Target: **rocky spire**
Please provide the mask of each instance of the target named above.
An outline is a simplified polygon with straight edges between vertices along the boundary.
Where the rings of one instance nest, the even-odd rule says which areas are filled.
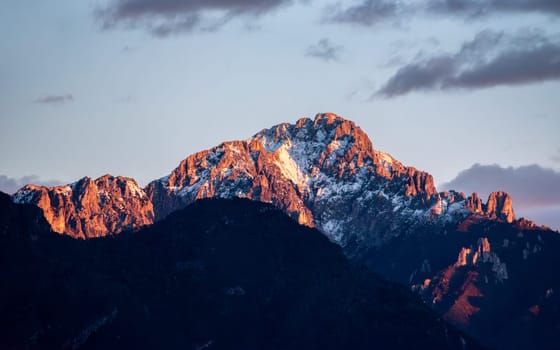
[[[515,219],[515,215],[512,204],[512,200],[511,196],[507,193],[502,191],[492,192],[489,196],[488,200],[485,206],[485,213],[489,218],[503,220],[509,223],[513,222]]]
[[[472,212],[478,214],[482,214],[483,210],[482,206],[483,204],[481,199],[477,193],[473,193],[470,197],[468,197],[466,204],[466,208],[468,209]]]

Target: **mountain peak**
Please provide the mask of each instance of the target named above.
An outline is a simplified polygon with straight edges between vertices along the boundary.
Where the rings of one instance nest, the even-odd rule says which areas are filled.
[[[327,113],[320,113],[316,114],[314,121],[315,124],[324,123],[328,124],[326,125],[335,124],[346,123],[350,123],[354,124],[353,122],[338,115],[334,113],[330,112],[325,112]]]
[[[385,225],[395,220],[395,216],[410,215],[419,206],[429,213],[432,198],[438,195],[430,174],[405,166],[388,154],[374,149],[368,135],[356,124],[333,113],[319,113],[312,119],[303,117],[293,124],[283,123],[262,130],[246,140],[221,143],[217,147],[188,156],[170,175],[148,184],[146,191],[155,206],[156,219],[162,219],[173,211],[189,204],[198,199],[213,197],[223,198],[240,197],[274,204],[301,224],[318,228],[333,240],[344,245],[347,239],[351,241],[357,226],[347,225],[346,221],[363,221],[362,216],[374,215],[376,205],[397,208],[388,212]],[[411,210],[409,214],[403,214],[403,210]],[[396,205],[408,201],[408,205]],[[353,212],[350,216],[342,211]]]
[[[13,196],[14,203],[33,203],[42,209],[45,217],[55,232],[69,235],[76,238],[90,238],[114,234],[126,229],[135,229],[153,223],[154,215],[153,206],[143,189],[140,188],[134,179],[125,177],[106,174],[96,179],[85,177],[73,183],[67,185],[51,187],[28,185],[17,191]]]

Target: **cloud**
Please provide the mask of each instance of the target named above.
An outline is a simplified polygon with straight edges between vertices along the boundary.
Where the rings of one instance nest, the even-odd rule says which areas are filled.
[[[461,171],[456,178],[447,183],[438,186],[445,189],[454,189],[468,193],[477,192],[483,196],[487,196],[490,192],[498,190],[503,190],[511,194],[514,201],[515,207],[530,208],[535,208],[551,206],[560,206],[560,173],[550,169],[544,168],[538,165],[533,165],[503,168],[498,165],[485,165],[475,164],[471,168]]]
[[[343,50],[343,45],[337,45],[333,44],[330,40],[326,38],[321,38],[317,44],[311,45],[307,48],[306,52],[306,56],[313,57],[321,59],[325,61],[338,61],[340,55]]]
[[[470,17],[479,17],[488,15],[510,13],[516,13],[537,12],[554,15],[560,15],[560,2],[557,0],[431,0],[427,2],[426,11],[431,13],[435,13],[455,15]]]
[[[24,176],[20,178],[12,178],[5,175],[0,175],[0,191],[10,194],[12,194],[25,185],[33,183],[34,184],[46,186],[54,186],[59,185],[62,183],[61,181],[51,180],[46,181],[42,180],[36,175]]]
[[[131,28],[144,27],[152,34],[159,37],[164,37],[175,34],[196,31],[215,31],[235,17],[256,17],[293,3],[293,0],[110,0],[107,6],[97,9],[96,14],[105,29],[121,26]]]
[[[74,100],[73,95],[69,94],[65,94],[67,95],[49,95],[39,98],[34,101],[35,103],[48,104],[55,105],[59,105],[71,102]]]
[[[537,165],[530,165],[518,167],[509,167],[505,168],[498,165],[485,165],[475,164],[470,168],[462,171],[451,181],[438,186],[440,189],[449,190],[453,189],[467,193],[478,192],[485,199],[492,191],[503,190],[512,195],[514,208],[518,217],[524,217],[534,220],[539,224],[544,224],[555,229],[560,228],[560,173]]]
[[[434,55],[430,57],[421,57],[400,67],[374,95],[383,97],[393,97],[420,90],[469,89],[484,88],[502,85],[518,85],[560,79],[560,38],[556,36],[547,37],[543,33],[533,30],[528,30],[514,35],[508,35],[503,32],[483,31],[477,34],[474,39],[463,44],[461,48],[455,53]]]
[[[409,17],[416,15],[447,17],[452,16],[468,18],[468,19],[485,17],[493,15],[538,13],[556,16],[560,15],[560,2],[556,0],[430,0],[424,1],[402,0],[398,1],[384,0],[362,0],[356,4],[344,8],[339,4],[325,7],[325,21],[330,22],[366,26],[370,27],[383,22],[393,21],[400,17]]]
[[[330,6],[325,9],[325,20],[328,22],[352,24],[366,26],[373,26],[390,19],[396,19],[403,9],[403,3],[399,1],[385,0],[366,0],[350,7],[342,8],[339,3],[338,5]]]

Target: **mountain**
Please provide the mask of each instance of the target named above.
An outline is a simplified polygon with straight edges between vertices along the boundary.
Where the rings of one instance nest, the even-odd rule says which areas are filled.
[[[560,265],[560,240],[557,234],[548,230],[536,228],[522,220],[512,225],[496,221],[482,220],[474,223],[464,232],[450,232],[447,244],[445,238],[434,244],[441,249],[443,243],[451,246],[454,242],[456,247],[449,249],[458,252],[454,263],[436,273],[431,272],[432,277],[414,287],[435,310],[455,325],[491,345],[498,348],[509,349],[556,349],[560,338],[560,280],[552,267]],[[468,234],[468,239],[458,238],[462,235]],[[418,270],[418,276],[423,274]]]
[[[492,192],[485,203],[475,192],[469,196],[456,191],[438,192],[430,174],[402,164],[387,153],[374,149],[368,136],[352,122],[334,114],[317,114],[314,119],[302,118],[294,124],[285,123],[263,130],[246,140],[225,142],[211,149],[188,156],[167,176],[149,183],[141,194],[153,207],[154,220],[159,221],[176,211],[204,198],[245,198],[274,205],[300,224],[317,229],[343,248],[345,255],[357,264],[362,264],[386,278],[403,284],[416,291],[436,310],[451,323],[477,337],[487,344],[499,348],[530,348],[532,344],[540,344],[538,348],[545,348],[559,340],[560,312],[554,292],[560,290],[560,278],[545,272],[560,261],[555,257],[560,236],[549,229],[515,216],[512,198],[506,192]],[[39,204],[37,191],[24,188],[14,195],[15,202]],[[106,214],[115,222],[130,222],[137,214],[133,211],[117,211]],[[48,221],[53,223],[51,211],[56,212],[66,205],[51,201],[50,206],[42,206]],[[87,221],[91,214],[74,205],[67,211]],[[104,234],[117,234],[127,225],[116,225],[114,229],[107,229]],[[57,188],[40,188],[52,198]],[[104,206],[95,215],[105,215]],[[89,233],[86,227],[85,237],[100,235]],[[117,201],[114,195],[108,203]]]
[[[146,192],[154,205],[156,220],[201,198],[222,198],[241,197],[274,204],[301,224],[317,228],[343,247],[350,257],[360,256],[360,252],[383,244],[396,237],[414,233],[417,227],[433,223],[442,226],[447,222],[457,222],[473,214],[480,214],[489,218],[511,222],[515,219],[511,198],[504,192],[492,193],[485,205],[475,193],[471,198],[456,192],[437,193],[432,175],[400,163],[388,154],[374,149],[367,135],[355,124],[334,114],[318,114],[314,120],[303,118],[292,124],[282,124],[263,130],[247,140],[226,142],[214,148],[191,155],[167,176],[148,184]]]
[[[464,194],[455,192],[437,193],[432,175],[400,163],[388,154],[374,149],[367,135],[352,122],[331,113],[317,114],[315,119],[302,118],[294,124],[285,123],[263,130],[247,140],[225,142],[214,148],[188,156],[170,175],[152,182],[142,191],[133,179],[107,175],[95,180],[86,177],[68,186],[48,187],[29,185],[19,190],[13,197],[16,203],[33,203],[42,208],[54,231],[75,237],[88,238],[118,233],[127,228],[135,229],[162,219],[172,212],[203,198],[246,198],[274,204],[301,224],[317,228],[343,247],[349,256],[359,255],[362,250],[381,245],[396,236],[411,234],[417,226],[434,223],[456,222],[472,214],[480,214],[490,218],[511,222],[515,219],[509,195],[502,192],[492,193],[485,205],[476,194],[467,198]]]
[[[347,249],[347,253],[359,245],[378,245],[394,234],[386,229],[419,209],[418,217],[429,218],[430,206],[436,203],[432,196],[437,194],[430,175],[410,167],[406,167],[387,154],[374,150],[367,135],[351,121],[345,120],[333,114],[320,114],[314,120],[302,118],[295,124],[282,124],[261,131],[249,139],[242,141],[226,142],[214,148],[187,157],[170,175],[149,184],[145,190],[154,204],[157,219],[197,199],[211,197],[242,197],[274,204],[300,223],[321,230],[331,239]],[[402,203],[397,210],[393,210],[392,202]],[[384,215],[379,215],[380,210],[384,210]],[[371,217],[377,217],[373,223]]]
[[[153,223],[155,216],[152,203],[141,188],[137,184],[135,180],[129,178],[106,175],[95,180],[85,177],[74,183],[64,186],[50,187],[31,185],[27,185],[15,193],[13,198],[16,203],[33,203],[42,209],[45,217],[55,232],[68,235],[75,238],[89,238],[100,237],[121,232],[127,229],[136,229]]]
[[[440,319],[412,293],[402,286],[384,281],[366,270],[353,266],[338,247],[316,230],[301,226],[270,205],[244,200],[210,200],[200,201],[147,228],[93,240],[78,240],[53,234],[39,210],[33,206],[12,204],[7,195],[0,194],[0,271],[7,282],[0,290],[0,341],[3,349],[94,349],[141,348],[190,349],[408,349],[412,348],[449,349],[480,349],[477,345]]]

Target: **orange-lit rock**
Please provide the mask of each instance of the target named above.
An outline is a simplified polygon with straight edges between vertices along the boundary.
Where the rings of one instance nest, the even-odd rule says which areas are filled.
[[[471,271],[467,273],[467,274],[459,290],[454,293],[458,294],[453,304],[444,315],[444,318],[463,329],[467,328],[469,326],[471,317],[475,314],[480,311],[480,308],[471,304],[471,300],[483,296],[478,288],[477,288],[475,283],[478,277],[478,273]]]
[[[143,191],[133,179],[106,175],[95,180],[86,177],[72,184],[64,186],[50,187],[27,185],[14,195],[14,200],[18,202],[35,204],[41,208],[45,217],[55,232],[68,235],[77,238],[85,238],[100,237],[121,232],[126,229],[135,229],[153,223],[154,215],[152,203]]]
[[[471,249],[469,248],[465,248],[463,247],[459,253],[455,266],[458,267],[465,266],[469,264],[473,264],[473,253]]]
[[[135,190],[136,196],[126,189],[117,194],[113,182],[124,181],[130,189],[138,185],[131,179],[104,177],[94,181],[86,178],[70,186],[51,188],[29,186],[16,193],[14,199],[40,206],[55,231],[77,237],[96,237],[118,232],[127,228],[136,228],[164,218],[172,212],[203,198],[247,198],[274,204],[299,223],[317,228],[344,247],[348,243],[357,250],[379,245],[396,236],[410,234],[429,221],[438,224],[453,222],[467,230],[470,225],[477,222],[477,216],[510,222],[515,219],[509,195],[500,192],[492,194],[485,206],[476,193],[467,199],[464,194],[453,191],[438,194],[432,175],[401,163],[390,155],[373,148],[371,140],[363,130],[353,122],[331,113],[320,113],[313,119],[301,118],[295,124],[283,123],[261,131],[246,140],[224,142],[217,146],[188,156],[168,176],[152,182],[143,190]]]
[[[467,200],[467,205],[466,203],[467,208],[471,210],[474,213],[478,214],[482,214],[483,212],[482,205],[482,201],[478,194],[477,193],[473,193]]]
[[[155,215],[158,220],[198,199],[212,197],[230,198],[235,197],[247,198],[271,203],[283,210],[292,218],[302,224],[317,227],[339,243],[348,236],[363,235],[362,231],[373,232],[374,223],[382,227],[396,221],[397,212],[388,211],[386,217],[371,221],[378,212],[377,205],[388,205],[387,200],[382,195],[373,197],[371,193],[385,187],[389,194],[404,198],[411,197],[421,205],[432,205],[431,201],[438,195],[431,175],[411,167],[406,167],[388,154],[374,149],[370,140],[364,131],[353,122],[331,113],[317,114],[316,119],[301,118],[294,124],[283,123],[262,131],[247,140],[225,142],[218,146],[189,156],[166,177],[152,182],[145,189],[154,204]]]
[[[493,219],[498,219],[503,220],[509,223],[513,222],[515,220],[515,216],[512,204],[512,199],[509,194],[501,191],[490,193],[487,203],[485,211],[486,215]]]

